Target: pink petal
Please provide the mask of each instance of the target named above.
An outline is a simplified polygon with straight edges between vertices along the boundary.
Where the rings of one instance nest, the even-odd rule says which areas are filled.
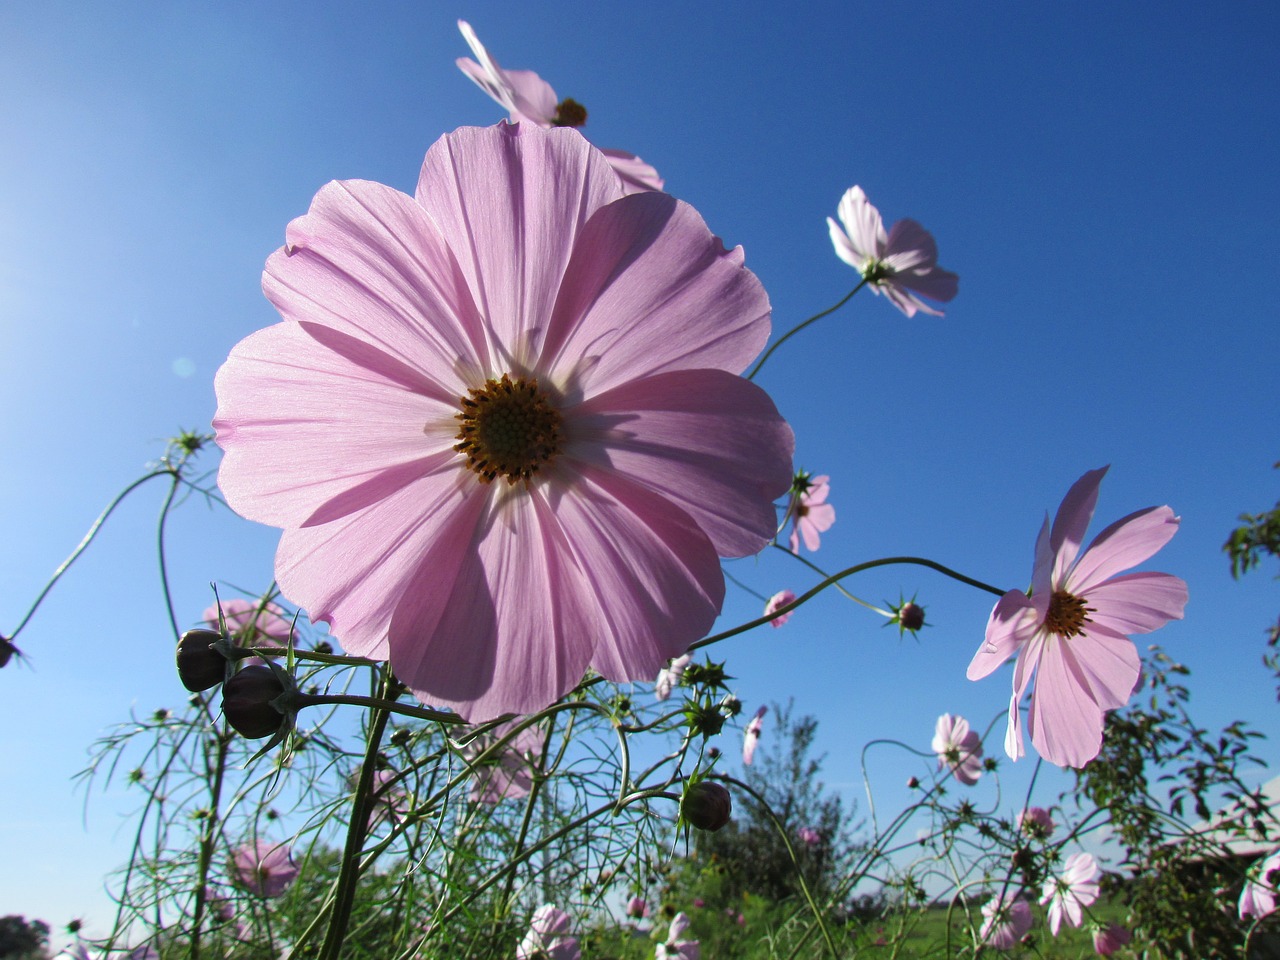
[[[1069,575],[1066,588],[1078,596],[1092,595],[1094,586],[1121,572],[1147,560],[1169,542],[1178,529],[1180,520],[1167,505],[1140,510],[1113,523],[1096,537]]]
[[[1087,604],[1095,610],[1088,615],[1092,621],[1125,636],[1150,632],[1175,619],[1181,619],[1188,596],[1187,584],[1178,577],[1158,572],[1138,572],[1117,577],[1090,588],[1087,594]]]
[[[838,207],[838,215],[846,230],[851,246],[864,262],[868,258],[880,258],[887,245],[887,239],[880,214],[876,208],[870,204],[862,189],[855,185],[843,195]]]
[[[466,58],[459,58],[456,62],[460,69],[506,110],[513,111],[515,107],[513,96],[513,89],[506,74],[479,40],[469,22],[459,19],[457,23],[460,31],[479,62],[477,63]]]
[[[740,373],[764,346],[770,330],[768,297],[758,279],[742,265],[741,256],[728,253],[692,207],[665,194],[649,192],[629,196],[597,212],[583,228],[542,346],[541,366],[553,371],[566,393],[594,394],[635,379],[670,370],[706,367]]]
[[[944,316],[943,311],[930,306],[909,292],[904,285],[895,278],[872,286],[873,292],[882,293],[900,310],[908,317],[913,317],[918,311],[933,316]]]
[[[952,300],[958,293],[958,275],[936,266],[923,273],[911,271],[899,274],[893,278],[896,284],[937,301],[944,302]]]
[[[504,74],[513,94],[512,122],[519,122],[523,119],[545,128],[553,124],[557,112],[558,100],[557,95],[551,85],[532,70],[505,70]]]
[[[857,270],[861,270],[867,259],[853,245],[843,227],[832,218],[828,216],[827,220],[830,238],[836,255],[847,264]]]
[[[622,180],[624,192],[628,194],[647,191],[661,191],[665,185],[664,181],[653,166],[644,162],[640,157],[622,150],[604,148],[600,148],[614,170]]]
[[[987,625],[985,638],[970,663],[966,675],[969,680],[979,680],[988,675],[1018,651],[1038,629],[1043,617],[1032,600],[1019,590],[1014,590],[1003,595],[994,606]]]
[[[362,342],[366,350],[390,355],[445,395],[457,397],[461,380],[456,368],[485,367],[489,354],[488,340],[472,296],[444,237],[413,198],[380,184],[362,180],[329,183],[317,193],[306,215],[291,222],[286,231],[286,246],[268,258],[263,278],[263,290],[285,319],[314,323],[344,333]]]
[[[829,529],[835,523],[835,511],[833,505],[821,504],[809,507],[806,515],[800,518],[797,525],[806,547],[811,552],[817,551],[820,546],[820,533]]]
[[[793,435],[766,394],[752,383],[720,370],[672,371],[626,383],[577,407],[566,420],[566,433],[571,439],[564,456],[616,471],[639,481],[681,507],[696,520],[723,558],[757,553],[775,535],[776,515],[772,501],[786,492],[791,482],[790,461],[794,446]]]
[[[214,420],[218,441],[225,451],[218,482],[230,505],[247,518],[279,526],[303,525],[328,503],[335,517],[387,496],[456,457],[452,445],[454,403],[443,403],[429,395],[437,389],[389,356],[370,349],[371,358],[363,367],[320,343],[297,324],[283,323],[258,331],[236,345],[214,380],[220,404]],[[442,424],[433,434],[423,432],[432,423]]]
[[[491,346],[493,366],[485,376],[533,366],[530,340],[548,324],[570,254],[585,223],[596,210],[622,195],[621,186],[602,155],[571,128],[538,131],[536,136],[521,136],[522,125],[502,124],[486,128],[462,128],[436,141],[426,155],[415,195],[442,235],[457,239],[452,250],[478,309],[497,341]]]
[[[1062,502],[1054,519],[1050,541],[1050,548],[1056,557],[1052,575],[1052,584],[1057,585],[1063,584],[1067,573],[1077,556],[1096,505],[1100,484],[1109,467],[1103,467],[1086,473],[1072,485]]]
[[[937,253],[936,242],[930,233],[914,220],[904,219],[894,224],[889,232],[882,262],[896,272],[917,271],[926,272],[935,266],[937,261]]]

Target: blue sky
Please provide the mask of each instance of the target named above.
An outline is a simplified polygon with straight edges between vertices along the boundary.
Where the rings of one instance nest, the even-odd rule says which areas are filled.
[[[0,633],[9,630],[103,505],[161,451],[161,438],[210,422],[213,374],[234,342],[277,318],[258,286],[263,261],[326,180],[363,177],[412,191],[424,151],[442,132],[502,115],[453,65],[467,51],[454,22],[464,16],[504,66],[533,69],[591,111],[586,133],[598,144],[638,152],[731,244],[741,244],[773,300],[775,335],[839,299],[857,279],[831,252],[825,223],[846,187],[860,183],[888,220],[915,217],[937,237],[941,263],[962,277],[945,319],[907,318],[868,293],[790,342],[759,376],[798,433],[797,465],[830,475],[838,519],[814,560],[831,570],[883,555],[922,554],[1004,587],[1025,586],[1037,526],[1081,473],[1110,462],[1098,513],[1099,526],[1140,507],[1167,502],[1184,518],[1178,537],[1151,565],[1189,580],[1188,617],[1152,637],[1191,668],[1196,714],[1209,727],[1242,718],[1272,736],[1277,732],[1274,687],[1257,661],[1279,604],[1269,572],[1232,582],[1220,546],[1241,510],[1262,510],[1277,500],[1276,307],[1280,189],[1274,58],[1280,15],[1272,4],[1162,4],[1023,5],[813,4],[649,4],[644,11],[600,3],[222,3],[98,5],[52,2],[0,7],[0,451]],[[91,740],[130,711],[181,703],[151,547],[159,489],[132,500],[19,640],[31,664],[0,672],[0,850],[25,870],[0,870],[0,912],[107,921],[101,877],[125,858],[129,801],[114,794],[83,800],[70,785]],[[918,592],[934,626],[907,642],[833,593],[804,609],[784,629],[760,631],[720,647],[748,705],[790,697],[820,719],[828,782],[858,795],[860,744],[884,736],[927,746],[938,713],[961,712],[983,727],[1008,701],[1007,671],[974,685],[962,676],[984,628],[990,598],[901,567],[856,580],[852,588],[874,602]],[[205,608],[211,579],[258,588],[269,581],[276,533],[189,503],[172,523],[175,593],[190,622]],[[772,554],[731,568],[761,594],[814,582],[793,560]],[[877,803],[893,808],[919,761],[876,754]],[[756,615],[758,600],[731,588],[724,625]]]

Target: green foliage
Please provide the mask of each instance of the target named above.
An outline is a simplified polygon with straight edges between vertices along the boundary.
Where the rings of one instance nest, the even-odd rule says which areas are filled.
[[[0,918],[0,960],[37,960],[44,957],[50,929],[48,925],[40,920],[27,921],[23,915],[7,915]]]

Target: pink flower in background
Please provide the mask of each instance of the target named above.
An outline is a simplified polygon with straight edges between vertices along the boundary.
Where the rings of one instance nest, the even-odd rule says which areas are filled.
[[[1277,900],[1277,891],[1280,886],[1280,848],[1264,859],[1257,871],[1244,885],[1238,904],[1238,912],[1241,920],[1263,918],[1276,910]]]
[[[1093,942],[1096,953],[1101,956],[1108,957],[1132,941],[1132,934],[1126,927],[1112,921],[1104,927],[1097,927],[1093,933]]]
[[[664,701],[669,698],[673,690],[680,682],[686,668],[692,659],[687,653],[676,658],[666,667],[661,670],[655,682],[655,698],[659,701]]]
[[[284,610],[275,603],[239,598],[233,598],[220,603],[228,634],[232,637],[246,643],[253,643],[263,639],[288,642],[292,626]],[[202,619],[215,631],[219,629],[219,608],[215,603],[205,610]]]
[[[229,876],[247,891],[261,897],[268,898],[279,897],[294,883],[300,870],[293,862],[289,846],[284,843],[274,843],[260,838],[255,842],[243,845],[233,851],[229,864]]]
[[[1058,878],[1050,877],[1044,881],[1040,903],[1048,906],[1048,921],[1052,934],[1057,935],[1064,917],[1073,927],[1081,927],[1083,920],[1083,908],[1091,905],[1098,899],[1099,885],[1097,881],[1100,871],[1092,855],[1087,853],[1072,855],[1066,860],[1062,874]]]
[[[860,272],[876,294],[882,293],[909,318],[918,311],[941,317],[943,312],[929,306],[917,297],[917,293],[939,302],[951,301],[958,293],[958,276],[937,266],[937,250],[934,238],[918,223],[911,219],[898,220],[886,235],[880,212],[869,203],[860,186],[853,186],[845,193],[838,206],[838,215],[844,227],[828,216],[830,236],[837,256]]]
[[[949,767],[957,780],[968,785],[976,784],[981,776],[983,769],[982,757],[983,751],[978,733],[970,729],[968,721],[964,717],[945,714],[938,718],[932,743],[932,749],[938,755],[938,768]]]
[[[1140,661],[1129,634],[1150,632],[1181,616],[1188,596],[1185,582],[1169,574],[1152,572],[1116,574],[1148,559],[1166,544],[1177,531],[1179,520],[1168,506],[1150,507],[1123,518],[1102,531],[1082,554],[1080,550],[1107,467],[1088,472],[1067,492],[1051,528],[1047,516],[1037,542],[1030,595],[1014,589],[995,604],[986,631],[986,638],[968,667],[968,679],[978,680],[1017,653],[1005,750],[1016,761],[1024,752],[1018,705],[1036,674],[1027,721],[1033,744],[1042,757],[1060,766],[1081,767],[1099,753],[1105,711],[1125,705],[1139,681]]]
[[[719,558],[756,554],[776,533],[775,499],[789,488],[794,437],[765,392],[739,375],[769,336],[769,300],[738,249],[727,251],[690,206],[658,192],[625,196],[601,154],[571,131],[504,124],[491,128],[464,128],[442,138],[427,153],[415,198],[366,180],[325,185],[266,266],[263,289],[286,319],[239,342],[217,375],[217,438],[225,453],[218,480],[228,502],[245,517],[284,528],[275,566],[282,593],[332,629],[350,654],[386,660],[421,701],[453,708],[471,721],[537,712],[573,688],[589,666],[613,682],[647,679],[709,630],[723,604],[724,580]]]
[[[1033,806],[1025,809],[1017,815],[1017,828],[1020,832],[1032,837],[1040,839],[1046,839],[1052,835],[1055,825],[1049,812],[1043,808]]]
[[[789,541],[791,552],[798,554],[801,538],[810,552],[818,551],[820,544],[820,533],[829,529],[835,521],[835,508],[825,502],[829,492],[829,477],[825,475],[814,477],[802,472],[793,480],[791,500],[788,507],[788,515],[794,521]]]
[[[766,604],[764,614],[768,616],[774,613],[780,608],[794,601],[797,597],[792,591],[784,589],[771,597]],[[770,623],[775,628],[782,627],[792,616],[795,611],[789,611],[771,619]]]
[[[541,760],[546,734],[541,725],[535,724],[524,728],[494,754],[485,755],[489,748],[513,730],[522,721],[513,720],[497,726],[493,731],[470,742],[465,750],[474,767],[469,796],[472,801],[494,804],[504,799],[521,799],[528,795]]]
[[[700,952],[699,941],[683,939],[686,932],[691,924],[689,917],[683,912],[678,912],[672,921],[666,941],[658,944],[656,949],[655,960],[699,960]]]
[[[457,59],[457,66],[497,103],[509,112],[511,122],[526,122],[544,128],[565,126],[582,127],[587,119],[587,110],[571,98],[559,101],[552,87],[534,72],[526,70],[503,70],[482,45],[469,23],[459,19],[459,29],[479,62],[463,57]],[[655,168],[645,163],[636,155],[613,149],[602,149],[602,153],[622,181],[624,192],[661,191],[664,185]]]
[[[636,919],[641,919],[649,916],[650,912],[648,903],[643,897],[636,895],[630,898],[627,905],[626,912],[629,917]]]
[[[531,919],[530,928],[518,946],[516,954],[517,960],[579,960],[581,952],[577,939],[568,935],[570,916],[553,905],[548,904],[538,908]]]
[[[822,841],[819,831],[810,826],[800,827],[797,833],[797,837],[800,841],[808,846],[818,846]]]
[[[767,706],[760,706],[744,731],[743,750],[743,763],[748,766],[752,763],[754,755],[763,727],[763,718],[767,712]]]
[[[982,912],[985,919],[979,935],[984,943],[998,949],[1010,949],[1022,940],[1030,930],[1032,923],[1032,915],[1029,902],[1021,898],[1003,899],[997,895],[993,895],[984,906]]]

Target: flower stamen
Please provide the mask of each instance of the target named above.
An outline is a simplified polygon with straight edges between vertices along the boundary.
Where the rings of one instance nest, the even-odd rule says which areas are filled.
[[[460,398],[461,412],[455,415],[462,425],[453,449],[467,457],[467,467],[476,473],[481,483],[489,484],[499,476],[505,476],[509,485],[521,480],[527,483],[538,470],[560,452],[562,416],[539,387],[536,378],[513,380],[505,372],[500,380],[488,379],[482,387],[469,389],[469,396]]]
[[[566,98],[557,105],[552,124],[559,127],[580,127],[586,124],[587,118],[587,110],[583,105],[571,98]]]
[[[1075,596],[1063,590],[1053,592],[1045,619],[1044,624],[1047,629],[1067,640],[1083,632],[1085,623],[1091,622],[1088,613],[1096,612],[1094,608],[1086,607],[1084,599]]]

